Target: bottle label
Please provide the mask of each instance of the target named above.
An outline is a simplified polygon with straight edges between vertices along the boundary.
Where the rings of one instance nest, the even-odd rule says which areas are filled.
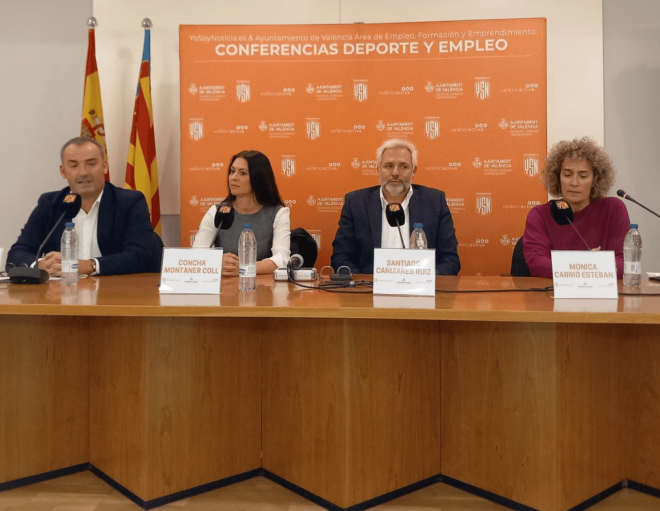
[[[250,278],[252,277],[256,277],[256,265],[246,265],[244,266],[239,266],[239,276],[242,277],[246,277]]]
[[[641,262],[636,262],[624,261],[624,273],[629,274],[641,274]]]
[[[61,268],[62,273],[77,272],[78,270],[78,260],[72,260],[66,261],[68,260],[62,260],[62,270]]]

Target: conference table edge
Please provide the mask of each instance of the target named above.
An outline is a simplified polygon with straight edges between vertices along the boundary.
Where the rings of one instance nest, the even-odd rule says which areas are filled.
[[[660,324],[660,313],[621,312],[578,312],[502,310],[404,309],[361,307],[322,307],[318,308],[257,306],[205,306],[115,305],[74,305],[44,304],[5,304],[0,306],[0,315],[48,316],[135,317],[207,317],[230,318],[301,318],[324,319],[395,319],[441,321],[475,321],[543,323]]]

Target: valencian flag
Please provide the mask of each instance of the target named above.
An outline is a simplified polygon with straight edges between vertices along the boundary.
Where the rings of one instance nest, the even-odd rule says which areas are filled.
[[[83,102],[81,129],[81,136],[91,138],[100,143],[104,149],[106,162],[107,160],[107,150],[103,117],[100,87],[99,78],[95,53],[95,33],[96,19],[92,17],[88,21],[88,49],[86,65],[86,73]],[[109,179],[109,171],[105,176],[107,182]]]
[[[150,32],[151,22],[145,18],[143,25],[145,32],[142,60],[140,70],[133,116],[125,181],[125,188],[141,191],[146,197],[149,207],[152,224],[156,232],[161,235],[161,231],[158,174],[153,119],[153,113],[150,80]]]

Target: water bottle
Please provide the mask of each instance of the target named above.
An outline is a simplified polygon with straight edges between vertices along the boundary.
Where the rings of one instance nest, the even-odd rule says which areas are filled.
[[[251,224],[245,223],[239,238],[238,252],[239,260],[239,291],[256,291],[256,268],[257,248],[255,235],[251,229]]]
[[[67,222],[61,238],[61,279],[62,285],[68,286],[77,284],[78,280],[78,237],[73,222]]]
[[[623,249],[624,259],[623,282],[623,286],[639,286],[641,282],[641,264],[642,242],[640,233],[639,233],[637,224],[630,224],[630,228],[624,239]]]
[[[413,226],[414,229],[411,235],[410,240],[410,249],[428,249],[427,239],[425,234],[423,230],[423,223],[415,223]]]

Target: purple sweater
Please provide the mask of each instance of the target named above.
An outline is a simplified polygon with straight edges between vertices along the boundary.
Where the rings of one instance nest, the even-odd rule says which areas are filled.
[[[523,239],[524,255],[532,276],[552,278],[551,250],[586,250],[585,245],[571,225],[561,226],[555,223],[551,215],[550,203],[534,207],[528,214]],[[586,208],[574,214],[574,226],[592,249],[600,247],[600,250],[613,250],[615,254],[618,278],[622,279],[623,267],[623,242],[629,227],[629,217],[625,204],[617,198],[607,197],[590,203]]]

